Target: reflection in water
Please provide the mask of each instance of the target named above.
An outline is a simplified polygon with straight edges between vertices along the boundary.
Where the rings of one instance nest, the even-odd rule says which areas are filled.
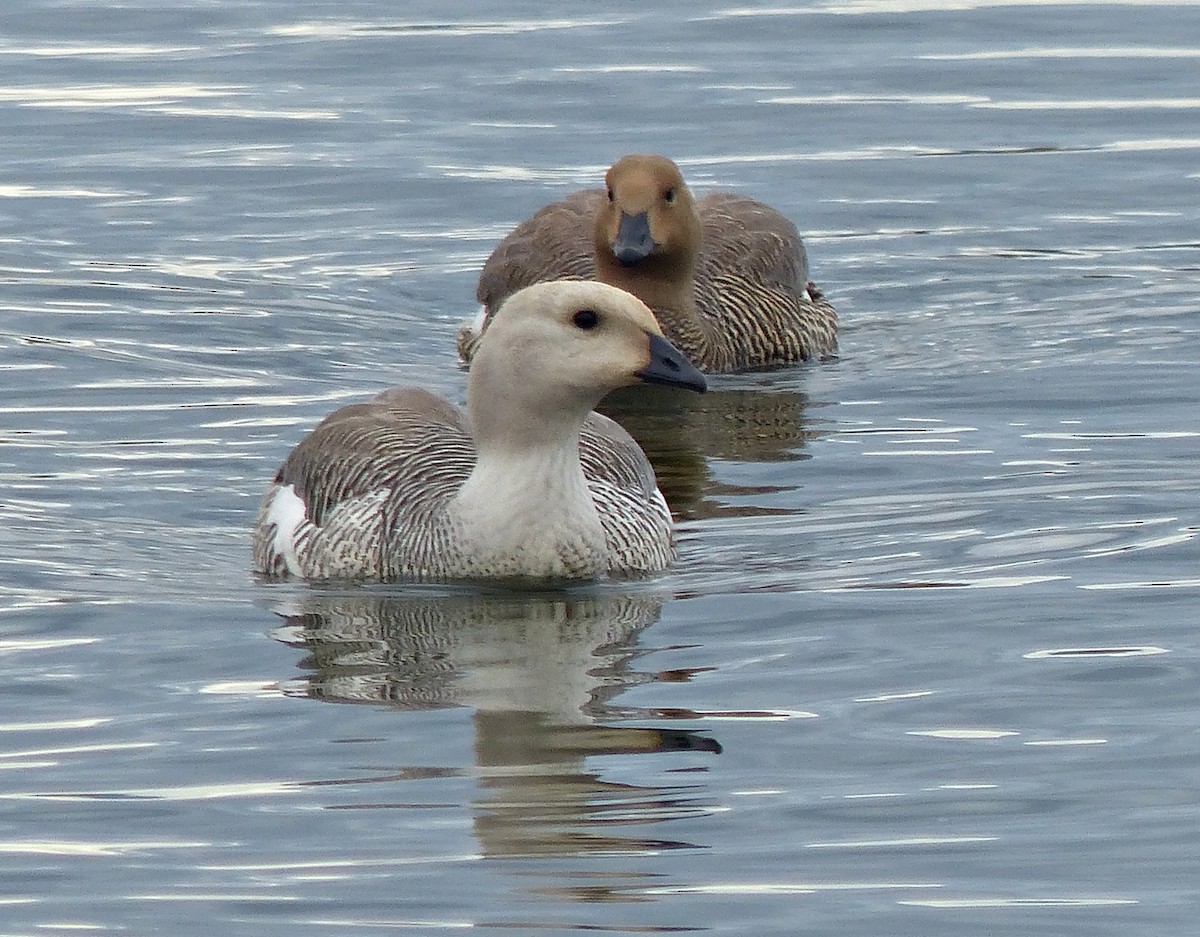
[[[609,700],[628,686],[660,679],[658,675],[630,670],[639,631],[658,618],[663,598],[651,595],[573,595],[561,593],[512,593],[403,596],[351,593],[308,597],[300,608],[289,612],[277,637],[309,652],[301,666],[311,672],[302,684],[305,695],[332,702],[383,703],[405,710],[467,705],[473,709],[475,764],[482,796],[474,806],[474,829],[484,855],[494,857],[643,852],[691,844],[616,834],[615,824],[645,824],[708,812],[697,785],[653,787],[608,782],[586,764],[588,756],[649,754],[671,751],[720,752],[717,741],[681,729],[601,724]],[[680,680],[674,670],[661,680]]]
[[[754,463],[794,461],[808,457],[800,451],[815,433],[805,425],[806,395],[797,391],[767,391],[750,388],[711,389],[701,396],[671,389],[635,386],[614,392],[605,398],[600,410],[621,423],[640,444],[654,466],[660,487],[676,517],[690,519],[787,512],[777,509],[722,503],[722,498],[769,493],[779,489],[760,486],[735,487],[721,484],[710,477],[707,458]]]

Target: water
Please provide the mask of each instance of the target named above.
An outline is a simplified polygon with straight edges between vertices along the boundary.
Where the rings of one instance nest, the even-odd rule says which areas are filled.
[[[789,6],[476,4],[461,14],[438,4],[212,2],[187,10],[149,0],[125,6],[33,0],[5,5],[0,26],[0,933],[314,934],[441,931],[1107,935],[1190,932],[1197,913],[1197,487],[1197,63],[1200,11],[1168,2],[1070,4],[835,0]],[[814,275],[843,314],[842,357],[826,365],[715,380],[712,393],[634,416],[682,522],[678,567],[649,582],[530,594],[395,586],[327,591],[251,579],[246,534],[264,484],[290,446],[329,409],[393,383],[419,383],[461,398],[452,345],[484,256],[517,219],[639,149],[676,157],[694,186],[731,185],[781,207],[806,234]]]

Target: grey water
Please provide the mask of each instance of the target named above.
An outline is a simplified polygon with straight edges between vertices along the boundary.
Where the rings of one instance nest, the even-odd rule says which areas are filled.
[[[1192,934],[1200,907],[1200,417],[1200,96],[1200,6],[1166,1],[805,0],[795,3],[501,3],[9,0],[0,18],[0,936],[77,934],[660,933],[903,935]],[[813,275],[842,314],[841,356],[824,364],[715,379],[710,394],[631,414],[680,521],[680,562],[652,580],[537,592],[394,585],[335,589],[254,581],[247,532],[263,488],[287,451],[325,412],[394,384],[421,384],[461,400],[453,334],[474,311],[474,275],[498,237],[544,202],[596,181],[615,157],[640,150],[676,158],[694,188],[733,187],[779,206],[805,234]]]

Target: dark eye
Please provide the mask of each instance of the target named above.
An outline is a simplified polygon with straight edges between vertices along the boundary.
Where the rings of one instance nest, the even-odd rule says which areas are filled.
[[[676,193],[674,188],[669,188],[664,192],[663,197],[667,203],[672,203],[675,201]]]
[[[576,312],[573,317],[573,321],[574,325],[581,329],[590,330],[596,327],[599,322],[599,317],[597,313],[590,309],[585,309]]]
[[[614,193],[611,187],[607,189],[607,198],[609,202],[614,202]]]

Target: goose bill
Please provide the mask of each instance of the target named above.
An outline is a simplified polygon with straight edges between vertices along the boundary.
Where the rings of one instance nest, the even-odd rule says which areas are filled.
[[[656,247],[650,228],[648,213],[644,212],[634,215],[622,214],[616,238],[612,246],[612,251],[618,262],[625,266],[633,266],[649,257]]]
[[[638,378],[647,383],[676,386],[702,393],[706,391],[707,385],[704,375],[693,365],[689,359],[662,336],[648,333],[650,360],[645,367],[635,373]]]

